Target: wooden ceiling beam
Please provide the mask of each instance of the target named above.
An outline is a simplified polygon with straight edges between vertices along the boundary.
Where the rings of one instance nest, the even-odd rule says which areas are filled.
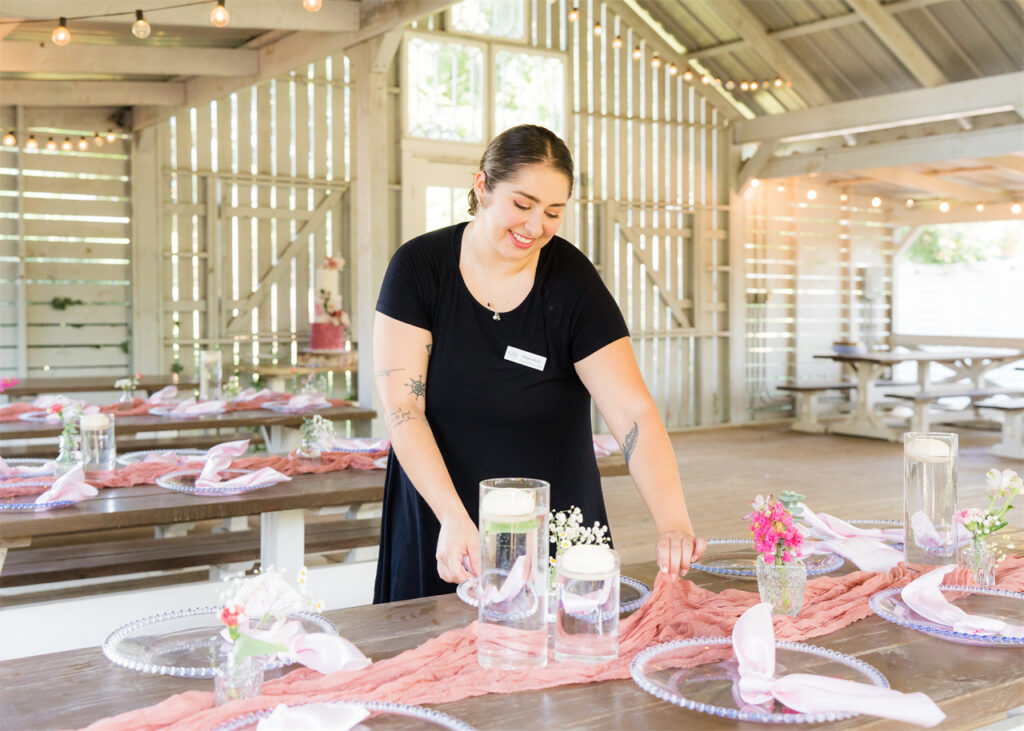
[[[941,135],[934,135],[883,143],[775,158],[768,163],[761,172],[761,179],[853,171],[868,168],[941,162],[950,160],[986,158],[1011,154],[1020,150],[1024,135],[1024,124],[1020,124]]]
[[[1004,192],[981,186],[966,185],[949,180],[942,174],[925,174],[913,172],[905,167],[886,167],[873,169],[864,169],[857,172],[877,181],[900,185],[933,193],[945,197],[973,202],[998,202],[1014,200],[1011,196]]]
[[[1017,155],[1005,155],[1001,156],[989,157],[984,159],[985,163],[994,167],[1006,169],[1021,173],[1024,173],[1024,157]]]
[[[0,45],[0,72],[25,73],[38,73],[145,74],[159,76],[237,76],[257,73],[260,61],[257,51],[216,48],[195,48],[152,46],[135,46],[129,47],[76,44],[60,47],[50,43],[3,41]]]
[[[883,8],[877,0],[845,0],[864,21],[872,31],[893,53],[902,64],[926,87],[933,87],[948,83],[948,78],[917,43],[901,23]]]
[[[831,98],[812,73],[779,41],[771,37],[758,18],[737,0],[714,0],[705,4],[738,31],[737,32],[750,44],[752,49],[769,65],[793,84],[793,90],[811,106],[821,106],[831,102]]]
[[[118,107],[138,105],[181,105],[185,103],[185,84],[170,82],[90,82],[66,81],[0,80],[0,100],[26,106],[53,106],[86,107],[105,106]]]
[[[782,142],[837,136],[900,126],[910,126],[935,121],[1007,111],[1024,105],[1024,71],[949,84],[936,88],[911,90],[842,102],[818,108],[738,121],[734,129],[734,144],[743,144],[778,138]]]
[[[230,15],[229,25],[233,28],[334,32],[358,30],[360,21],[360,2],[345,0],[325,0],[321,9],[314,13],[306,11],[299,2],[283,2],[279,0],[245,0],[241,2],[228,2],[226,6]],[[4,0],[2,12],[5,17],[25,19],[72,18],[123,12],[122,14],[95,20],[101,22],[134,21],[135,7],[121,0],[49,0],[43,3],[36,0]],[[141,5],[148,22],[155,28],[162,26],[191,27],[210,27],[210,12],[214,3],[175,8],[145,10],[146,2]],[[74,33],[74,20],[68,20]],[[83,19],[82,24],[90,21]]]

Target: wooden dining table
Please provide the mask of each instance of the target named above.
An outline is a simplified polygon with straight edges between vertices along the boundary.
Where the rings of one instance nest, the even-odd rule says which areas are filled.
[[[116,391],[114,383],[121,378],[131,378],[131,373],[120,376],[112,375],[98,376],[34,377],[21,379],[15,384],[6,387],[2,394],[11,400],[44,394],[56,394]],[[138,380],[138,385],[135,391],[150,394],[169,385],[176,385],[180,391],[190,391],[199,387],[195,379],[180,378],[173,374],[162,374],[158,375],[142,375]]]
[[[927,693],[948,716],[938,729],[976,728],[1006,718],[1008,711],[1024,703],[1024,676],[1021,649],[967,646],[946,641],[870,616],[829,634],[812,638],[806,642],[853,656],[880,670],[896,690]],[[173,694],[194,690],[213,691],[213,681],[137,673],[112,664],[96,647],[0,662],[0,730],[78,728],[112,715],[158,703]],[[751,729],[763,728],[681,708],[646,693],[629,678],[504,694],[495,693],[432,706],[480,729]],[[464,627],[476,618],[478,611],[451,594],[382,605],[364,606],[325,612],[341,633],[377,662],[418,646],[448,630]],[[694,570],[686,578],[715,592],[730,588],[757,592],[754,582],[714,576]],[[887,729],[915,727],[869,716],[857,716],[827,724],[827,729]],[[657,571],[653,562],[623,567],[623,574],[651,584]],[[280,670],[267,673],[268,680],[287,671]]]

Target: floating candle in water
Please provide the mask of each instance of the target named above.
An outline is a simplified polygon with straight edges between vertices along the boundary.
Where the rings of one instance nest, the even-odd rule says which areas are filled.
[[[533,513],[535,505],[534,495],[528,491],[515,488],[504,488],[491,491],[485,494],[480,507],[481,514],[489,518],[502,517],[513,517],[528,516]]]
[[[930,438],[915,438],[917,439],[908,440],[905,446],[905,458],[913,460],[932,462],[944,461],[949,459],[951,455],[950,447],[945,442],[938,439]]]
[[[96,414],[85,414],[80,417],[80,428],[83,430],[103,430],[109,427],[111,419],[107,414],[98,413]]]
[[[601,545],[576,545],[564,550],[557,558],[558,569],[564,573],[578,575],[603,575],[612,572],[615,568],[615,555],[611,548]]]

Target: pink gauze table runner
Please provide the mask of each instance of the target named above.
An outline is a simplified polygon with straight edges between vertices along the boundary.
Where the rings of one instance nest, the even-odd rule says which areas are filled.
[[[304,464],[290,457],[245,457],[233,460],[231,468],[256,470],[268,467],[287,475],[323,473],[351,469],[375,469],[374,461],[387,455],[387,450],[369,453],[323,453],[319,464]],[[153,485],[158,476],[177,471],[201,469],[202,461],[185,466],[154,462],[138,462],[116,470],[89,473],[89,483],[99,488]],[[0,481],[0,498],[42,494],[48,488],[48,484],[42,484],[53,480],[52,476],[47,478],[31,478],[32,484],[17,480]]]
[[[147,415],[152,408],[159,406],[168,406],[169,404],[150,403],[145,399],[135,396],[131,408],[124,408],[120,402],[99,406],[99,413],[112,413],[116,416],[134,416]],[[224,408],[224,413],[249,410],[260,410],[265,403],[278,400],[286,402],[290,395],[283,393],[274,393],[245,401],[234,401],[228,400]],[[30,412],[46,410],[39,406],[35,406],[32,402],[15,402],[8,404],[0,405],[0,422],[16,422],[21,414]],[[327,399],[332,407],[352,405],[352,402],[342,399]]]
[[[159,704],[100,720],[87,728],[96,730],[207,729],[243,714],[281,704],[348,699],[379,700],[412,704],[439,704],[491,693],[510,693],[569,684],[628,678],[632,657],[649,646],[677,639],[705,636],[729,636],[737,619],[760,599],[756,593],[732,589],[717,594],[686,580],[669,581],[659,576],[651,596],[643,606],[620,624],[620,657],[602,665],[551,663],[543,668],[528,670],[487,670],[478,665],[476,655],[476,622],[458,630],[451,630],[397,656],[380,661],[363,670],[322,675],[304,668],[264,685],[264,696],[215,707],[213,692],[191,691],[170,697]],[[872,614],[867,598],[885,588],[904,585],[923,571],[903,564],[886,573],[856,572],[840,577],[819,577],[808,581],[805,603],[799,617],[776,616],[772,620],[777,640],[797,641],[828,634]],[[1019,591],[1024,589],[1024,557],[1008,557],[998,568],[997,583],[1000,588]],[[949,577],[951,583],[966,581],[959,571]]]

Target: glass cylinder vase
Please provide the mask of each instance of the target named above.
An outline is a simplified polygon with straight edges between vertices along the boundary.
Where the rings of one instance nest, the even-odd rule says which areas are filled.
[[[121,411],[133,409],[134,405],[134,392],[127,389],[123,389],[119,402]]]
[[[941,565],[955,562],[957,544],[955,516],[957,512],[957,469],[958,435],[951,433],[925,432],[904,434],[904,519],[905,531],[904,552],[907,561],[915,564]]]
[[[548,535],[549,482],[527,478],[500,478],[481,481],[480,486],[479,523],[480,547],[478,661],[482,667],[512,669],[547,665]]]
[[[233,643],[223,642],[217,646],[215,661],[215,705],[221,705],[236,700],[261,696],[265,662],[263,657],[254,656],[238,658]]]
[[[296,452],[296,458],[300,463],[311,464],[320,464],[322,460],[321,458],[322,452],[319,442],[315,439],[303,437],[300,446]]]
[[[96,413],[94,414],[83,414],[79,419],[79,429],[83,470],[87,473],[92,472],[113,470],[115,466],[116,450],[113,414]]]
[[[200,350],[199,401],[205,401],[221,398],[222,388],[222,356],[220,350]]]
[[[997,560],[997,555],[992,545],[982,538],[975,537],[960,549],[960,565],[970,572],[976,584],[983,587],[995,587],[995,571]]]
[[[55,476],[59,477],[72,471],[79,465],[79,456],[74,435],[63,431],[59,438],[58,445],[58,454],[55,461]]]
[[[554,641],[556,661],[580,661],[588,664],[607,662],[618,657],[619,619],[620,558],[617,552],[604,545],[577,545],[566,549],[557,558],[557,606]]]
[[[761,601],[772,605],[773,613],[797,617],[804,599],[807,576],[806,566],[798,559],[782,564],[766,563],[759,553],[756,564],[756,569],[758,588]]]

